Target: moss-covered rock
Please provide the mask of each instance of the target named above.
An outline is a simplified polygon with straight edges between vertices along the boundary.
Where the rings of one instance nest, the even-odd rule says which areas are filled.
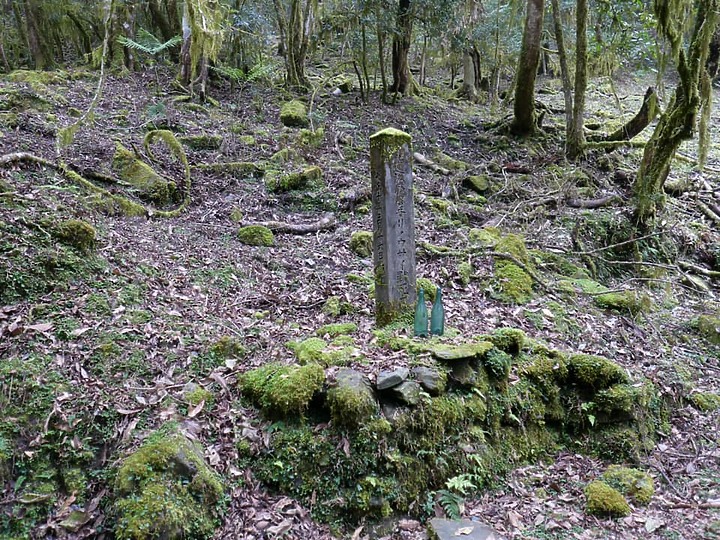
[[[245,373],[240,377],[239,382],[243,393],[269,413],[277,416],[284,417],[305,413],[314,394],[321,389],[325,381],[325,376],[323,368],[314,362],[303,366],[291,366],[278,363],[270,363]]]
[[[366,231],[356,231],[352,233],[349,242],[349,247],[352,252],[363,258],[371,258],[373,254],[373,236],[372,232]]]
[[[466,177],[463,181],[463,186],[477,193],[482,194],[486,193],[490,189],[491,185],[490,178],[488,175],[484,174],[485,175],[473,175]]]
[[[426,300],[431,303],[434,302],[436,296],[437,290],[437,285],[427,278],[420,277],[416,279],[416,287],[418,291],[423,289]]]
[[[630,382],[626,372],[622,367],[608,359],[603,357],[586,354],[572,354],[567,358],[568,377],[568,381],[583,387],[597,391],[606,389],[616,384]]]
[[[601,516],[622,517],[626,516],[630,514],[630,508],[626,500],[620,492],[603,481],[596,480],[587,485],[585,491],[585,495],[587,499],[586,512],[591,515]]]
[[[632,290],[628,290],[617,292],[610,292],[594,296],[594,300],[597,305],[605,309],[610,309],[622,312],[629,312],[634,315],[643,312],[651,310],[653,306],[652,300],[647,294]]]
[[[355,310],[352,304],[344,300],[338,296],[329,296],[325,302],[322,309],[323,313],[331,317],[337,317],[349,314],[355,311]]]
[[[269,247],[274,245],[274,234],[269,228],[259,225],[249,225],[239,229],[238,234],[238,238],[241,243],[251,246],[262,246]]]
[[[219,135],[212,135],[204,134],[202,135],[183,136],[178,138],[181,143],[191,149],[203,151],[204,150],[219,150],[223,141],[223,137]]]
[[[507,327],[496,329],[492,334],[480,336],[480,339],[490,341],[496,347],[502,351],[514,356],[517,356],[523,348],[527,339],[524,330],[508,327]]]
[[[81,252],[86,253],[90,252],[95,247],[96,233],[95,228],[90,224],[84,220],[72,219],[58,223],[54,229],[53,233],[61,242],[74,248]]]
[[[447,362],[452,362],[460,360],[481,360],[490,351],[494,348],[493,343],[488,341],[482,341],[474,343],[467,343],[459,345],[449,345],[443,344],[429,345],[428,349],[435,358]]]
[[[336,377],[336,382],[328,391],[327,398],[332,419],[338,426],[355,427],[369,421],[379,413],[379,407],[369,380],[365,375],[355,370],[345,368],[339,371]]]
[[[178,200],[180,194],[175,183],[165,179],[149,165],[140,159],[131,151],[117,141],[115,153],[113,157],[113,168],[122,180],[132,185],[137,190],[139,198],[158,205],[163,205]]]
[[[164,538],[178,540],[185,538],[211,538],[218,521],[220,503],[224,489],[220,480],[204,460],[202,448],[175,430],[168,429],[154,434],[136,451],[124,460],[118,469],[115,484],[116,499],[113,505],[114,512],[117,516],[115,534],[119,540],[144,540]]]
[[[442,166],[453,171],[465,171],[471,168],[470,164],[466,162],[452,157],[442,152],[438,152],[435,156],[435,161]]]
[[[290,127],[307,127],[309,124],[308,112],[305,104],[298,100],[292,100],[283,104],[280,111],[280,120],[283,125]]]
[[[698,333],[711,343],[718,345],[720,345],[720,317],[709,315],[700,315],[695,322]]]
[[[652,477],[647,473],[638,469],[625,467],[617,465],[611,465],[602,475],[602,480],[610,486],[616,489],[623,495],[642,505],[647,505],[654,494],[654,482]]]
[[[324,139],[325,135],[325,129],[321,127],[315,130],[305,129],[301,129],[298,135],[298,142],[302,145],[313,147],[319,147],[322,143]]]

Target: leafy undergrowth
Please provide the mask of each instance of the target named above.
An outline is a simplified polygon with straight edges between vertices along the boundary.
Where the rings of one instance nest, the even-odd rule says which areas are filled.
[[[510,538],[713,538],[720,528],[719,414],[712,397],[718,394],[717,280],[684,273],[678,260],[720,271],[720,235],[689,196],[669,197],[656,235],[627,245],[629,190],[641,151],[590,152],[584,161],[571,165],[562,160],[562,113],[548,113],[542,138],[519,141],[485,128],[496,118],[489,107],[446,101],[439,90],[389,106],[359,103],[356,95],[318,95],[308,131],[282,127],[278,115],[286,95],[260,86],[217,91],[218,105],[190,103],[153,92],[154,78],[139,74],[110,79],[93,126],[83,128],[62,157],[77,170],[111,176],[115,142],[140,150],[147,129],[164,128],[184,137],[193,180],[191,207],[175,219],[109,216],[97,197],[53,170],[26,163],[2,169],[0,184],[0,539],[45,535],[82,538],[113,529],[112,488],[119,460],[168,421],[178,421],[187,435],[204,443],[206,460],[226,482],[229,498],[216,538],[259,537],[330,538],[329,528],[310,519],[324,514],[311,492],[301,504],[281,494],[267,493],[247,456],[268,451],[274,438],[310,437],[314,431],[285,431],[244,401],[236,383],[241,374],[268,363],[297,363],[297,345],[328,323],[355,323],[352,340],[334,342],[325,363],[349,365],[369,374],[416,363],[418,353],[381,342],[373,331],[372,260],[350,248],[352,233],[373,228],[367,202],[346,205],[347,195],[369,185],[369,135],[391,125],[412,134],[414,149],[452,171],[448,176],[415,164],[418,275],[443,287],[448,326],[467,338],[512,326],[558,350],[606,356],[638,380],[647,378],[673,406],[670,422],[653,449],[638,449],[637,465],[655,477],[656,491],[648,506],[631,505],[631,515],[620,520],[586,516],[584,487],[603,472],[609,463],[579,454],[581,440],[537,463],[491,479],[492,491],[474,492],[468,483],[433,489],[412,517],[453,510],[486,521]],[[55,133],[90,103],[94,82],[59,78],[47,87],[31,89],[44,99],[0,115],[0,154],[25,151],[54,160]],[[337,214],[337,227],[307,235],[275,234],[269,245],[247,246],[237,236],[239,222],[274,220],[298,224],[314,222],[328,211]],[[609,133],[640,104],[643,88],[626,84],[622,111],[608,109],[606,87],[594,87],[590,114]],[[323,451],[355,451],[346,438],[324,434],[328,418],[312,418]],[[154,168],[182,186],[183,166],[158,149]],[[698,182],[705,197],[720,187],[678,161],[673,177]],[[616,192],[622,201],[593,211],[570,207],[566,201],[601,197]],[[283,174],[300,172],[318,165],[323,174],[297,190]],[[93,226],[94,238],[88,243],[66,233],[73,219]],[[562,100],[555,81],[547,81],[541,100],[556,108]],[[422,537],[407,521],[383,533],[399,538]],[[125,183],[102,183],[103,188],[132,198],[137,194]],[[466,188],[469,175],[488,183],[482,195]],[[494,249],[514,256],[525,268],[491,255]],[[254,162],[256,166],[219,167],[222,162]],[[709,164],[715,168],[720,155],[713,147]],[[80,521],[68,522],[74,511],[82,511]],[[287,477],[275,483],[293,489]]]

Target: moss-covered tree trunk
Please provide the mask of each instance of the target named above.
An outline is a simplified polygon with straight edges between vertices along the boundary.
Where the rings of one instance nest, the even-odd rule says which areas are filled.
[[[700,84],[703,77],[707,77],[705,68],[710,42],[716,29],[719,0],[700,0],[697,5],[694,30],[687,51],[681,47],[682,34],[671,25],[676,24],[677,14],[665,12],[658,13],[660,27],[677,52],[677,63],[679,82],[665,112],[661,117],[656,128],[646,146],[635,186],[635,216],[638,226],[645,229],[651,225],[658,209],[662,207],[664,184],[669,174],[672,160],[675,152],[682,142],[692,138],[696,128],[697,118],[701,103]]]
[[[463,53],[463,83],[457,95],[466,97],[473,102],[477,99],[480,86],[481,74],[480,53],[474,45],[466,49]]]
[[[565,109],[566,125],[566,133],[569,132],[572,121],[572,111],[573,105],[572,86],[568,67],[567,54],[565,46],[561,12],[559,0],[551,0],[555,38],[557,45],[560,65]]]
[[[288,87],[293,89],[304,90],[308,88],[308,82],[305,75],[305,61],[307,53],[309,40],[306,25],[310,23],[310,19],[312,7],[312,0],[306,0],[305,10],[302,9],[304,3],[300,0],[291,0],[290,12],[287,29],[286,66],[286,82]],[[308,18],[306,21],[306,14]]]
[[[537,119],[534,104],[535,84],[540,54],[540,47],[542,34],[544,7],[544,0],[528,0],[524,31],[516,78],[514,105],[514,117],[510,127],[511,131],[518,135],[528,135],[534,133],[537,128]]]
[[[40,0],[24,0],[23,4],[25,19],[25,33],[27,40],[29,50],[34,62],[35,69],[40,70],[51,69],[54,65],[54,59],[52,51],[51,37],[46,31],[46,24],[44,11]]]
[[[574,99],[572,119],[567,131],[567,140],[566,153],[569,159],[576,159],[582,154],[585,145],[584,126],[584,117],[585,97],[587,82],[587,34],[588,0],[577,0],[576,13],[576,59],[574,93]]]
[[[411,7],[410,0],[399,0],[396,23],[396,32],[393,39],[392,52],[392,69],[393,81],[389,91],[405,94],[410,88],[410,72],[408,58],[409,51],[411,43],[413,23],[411,15]]]

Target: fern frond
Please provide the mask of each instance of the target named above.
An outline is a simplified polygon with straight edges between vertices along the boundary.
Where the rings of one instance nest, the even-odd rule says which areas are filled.
[[[182,40],[181,36],[176,36],[165,42],[161,42],[153,34],[140,27],[137,34],[137,41],[124,36],[117,37],[117,41],[124,46],[153,56],[176,45],[180,44]]]

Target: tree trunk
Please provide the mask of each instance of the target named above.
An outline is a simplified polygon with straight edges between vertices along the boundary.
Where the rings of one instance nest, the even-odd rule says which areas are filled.
[[[572,115],[573,103],[572,88],[567,59],[567,53],[565,47],[561,13],[559,0],[551,0],[555,37],[558,49],[565,108],[566,126],[566,137],[569,138],[569,133],[572,123]]]
[[[381,76],[382,90],[382,102],[387,103],[387,91],[388,91],[385,60],[385,35],[382,29],[382,25],[380,15],[380,9],[376,7],[376,29],[378,48],[379,67]]]
[[[34,66],[36,70],[42,70],[51,69],[54,65],[54,60],[51,45],[49,41],[49,36],[45,34],[44,28],[45,16],[40,3],[38,0],[24,0],[25,22],[25,31],[30,52],[34,62]]]
[[[408,91],[410,83],[410,74],[408,58],[412,35],[412,21],[410,7],[410,0],[399,0],[396,23],[396,34],[394,35],[392,49],[392,68],[393,82],[390,88],[390,92],[396,92],[404,94]]]
[[[272,0],[275,8],[279,36],[279,40],[277,50],[277,55],[283,57],[286,55],[287,26],[287,20],[284,8],[282,4],[281,0]]]
[[[567,132],[567,142],[566,151],[568,158],[574,160],[582,155],[585,143],[584,128],[584,111],[587,80],[587,34],[588,0],[577,0],[576,13],[576,59],[575,82],[573,113],[572,121]]]
[[[303,13],[301,0],[292,0],[287,30],[286,65],[286,83],[289,88],[304,91],[309,87],[304,70],[309,38],[309,26],[312,22],[312,0],[306,0],[305,9]]]
[[[535,83],[539,62],[544,10],[544,0],[528,0],[525,24],[516,80],[514,106],[514,117],[510,127],[511,131],[517,135],[526,135],[533,134],[537,129],[537,120],[534,105]]]
[[[163,41],[167,42],[175,35],[168,19],[162,9],[159,0],[148,0],[148,7],[152,22],[155,27],[158,28],[162,37]]]
[[[463,83],[461,87],[458,91],[458,96],[466,97],[471,101],[476,101],[478,97],[478,91],[480,90],[481,76],[481,72],[480,53],[474,45],[470,48],[463,50]]]
[[[679,82],[665,113],[661,117],[655,130],[645,147],[635,186],[635,219],[640,229],[647,229],[652,223],[658,209],[662,208],[663,186],[669,174],[672,160],[675,152],[682,142],[692,138],[696,127],[698,113],[701,101],[700,90],[700,82],[704,72],[709,50],[709,46],[717,25],[718,0],[699,0],[694,29],[688,50],[680,49],[677,62]]]
[[[180,55],[180,80],[183,85],[189,86],[191,82],[192,72],[191,50],[192,40],[192,32],[187,5],[184,9],[182,20],[182,36],[183,38]]]

